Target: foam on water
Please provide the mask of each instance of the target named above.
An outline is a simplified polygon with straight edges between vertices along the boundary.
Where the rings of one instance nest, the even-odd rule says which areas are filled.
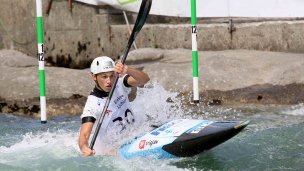
[[[291,108],[281,112],[284,114],[289,115],[300,116],[304,116],[304,105],[302,102],[301,104],[295,105],[291,107]]]

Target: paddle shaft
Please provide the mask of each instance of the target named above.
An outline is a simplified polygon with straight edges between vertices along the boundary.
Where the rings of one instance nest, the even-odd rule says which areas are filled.
[[[122,58],[121,61],[122,64],[124,64],[129,51],[132,44],[139,31],[140,31],[143,26],[151,8],[152,0],[143,0],[141,4],[139,12],[132,32]],[[109,105],[110,102],[117,84],[119,78],[117,73],[115,73],[115,79],[113,83],[112,87],[109,94],[102,112],[100,117],[99,117],[97,125],[90,144],[88,148],[93,149],[96,139],[100,129],[105,116],[105,114]]]

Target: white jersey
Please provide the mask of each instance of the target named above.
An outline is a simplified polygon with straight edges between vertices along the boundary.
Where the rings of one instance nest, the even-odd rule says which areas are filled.
[[[119,78],[114,92],[108,107],[106,113],[96,140],[94,148],[96,152],[96,154],[103,153],[107,152],[108,145],[113,145],[113,141],[119,141],[121,135],[120,133],[126,129],[129,125],[136,121],[135,120],[131,106],[128,97],[129,92],[130,94],[131,88],[127,87],[123,84],[123,78]],[[89,95],[82,114],[81,119],[85,117],[94,117],[96,120],[93,129],[91,133],[94,133],[99,119],[108,98],[107,97],[103,98],[98,97],[91,94]]]

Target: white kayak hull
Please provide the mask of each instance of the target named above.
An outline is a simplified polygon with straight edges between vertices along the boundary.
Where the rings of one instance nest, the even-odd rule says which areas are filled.
[[[146,156],[154,158],[166,158],[189,157],[196,155],[204,151],[212,148],[226,141],[236,135],[240,132],[248,125],[250,121],[222,122],[218,122],[206,120],[179,119],[177,120],[173,120],[141,136],[136,138],[120,147],[119,152],[120,156],[126,158],[130,158],[140,156]]]

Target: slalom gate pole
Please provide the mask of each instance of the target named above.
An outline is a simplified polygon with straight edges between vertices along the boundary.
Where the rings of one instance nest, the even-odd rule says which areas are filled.
[[[37,23],[37,31],[38,49],[38,54],[39,72],[40,93],[40,101],[41,119],[41,123],[43,124],[47,123],[46,116],[46,101],[45,84],[45,80],[44,61],[44,57],[43,33],[43,29],[42,10],[42,0],[36,0],[36,4],[37,18],[36,17]]]
[[[123,14],[128,28],[129,32],[130,36],[132,32],[132,30],[128,21],[128,19],[125,11],[123,11]],[[134,40],[133,45],[136,50],[137,50],[137,46]]]
[[[191,20],[192,44],[192,55],[193,73],[193,94],[194,94],[193,98],[193,102],[195,103],[199,103],[199,99],[198,82],[198,60],[197,43],[197,29],[196,12],[196,0],[191,0]]]

